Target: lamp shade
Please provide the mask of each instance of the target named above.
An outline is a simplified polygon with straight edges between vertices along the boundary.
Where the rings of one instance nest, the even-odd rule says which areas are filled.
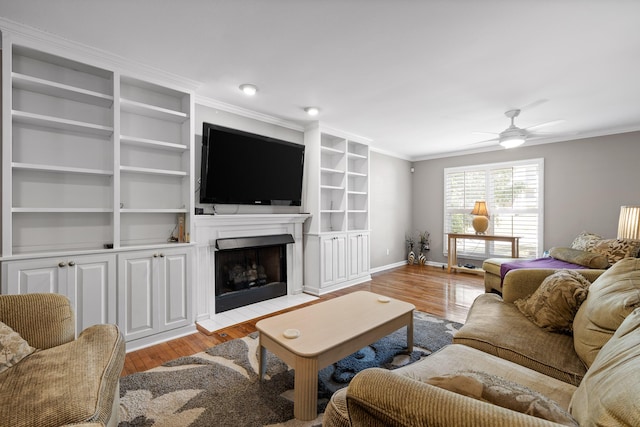
[[[471,213],[473,215],[478,215],[487,216],[489,215],[485,201],[476,201],[473,209]]]
[[[617,239],[640,239],[640,206],[621,206],[619,221]]]

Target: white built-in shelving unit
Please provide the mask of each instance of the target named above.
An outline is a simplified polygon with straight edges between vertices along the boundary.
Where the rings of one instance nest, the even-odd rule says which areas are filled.
[[[181,328],[193,329],[192,303],[189,279],[191,272],[191,245],[171,239],[178,236],[178,222],[183,223],[185,241],[193,220],[194,192],[193,172],[194,106],[192,90],[163,79],[164,75],[127,70],[118,59],[90,53],[83,46],[71,46],[65,41],[53,41],[39,35],[0,28],[2,35],[2,228],[2,293],[55,292],[68,295],[77,314],[77,331],[98,322],[118,322],[127,339],[155,340],[159,336],[168,337]],[[158,302],[169,297],[171,301],[159,307]]]
[[[305,131],[305,195],[304,210],[312,214],[305,226],[305,291],[315,294],[322,294],[338,288],[347,286],[369,279],[369,142],[363,138],[323,127],[317,122]]]

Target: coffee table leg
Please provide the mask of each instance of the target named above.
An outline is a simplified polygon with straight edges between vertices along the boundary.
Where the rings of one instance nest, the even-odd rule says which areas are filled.
[[[409,320],[407,326],[407,345],[408,351],[410,354],[413,350],[414,345],[413,324],[413,312],[409,312]]]
[[[318,380],[318,361],[314,358],[310,358],[296,357],[296,361],[294,381],[294,415],[296,419],[304,421],[314,420],[317,416]]]
[[[260,342],[259,347],[260,354],[259,357],[259,380],[261,380],[264,378],[266,371],[266,349]]]

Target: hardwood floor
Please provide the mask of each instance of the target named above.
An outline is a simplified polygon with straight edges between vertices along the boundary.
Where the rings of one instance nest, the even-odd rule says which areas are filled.
[[[360,290],[365,290],[413,303],[418,310],[461,323],[465,321],[468,310],[475,297],[484,292],[483,277],[478,275],[461,273],[448,274],[445,270],[436,267],[414,265],[397,268],[374,274],[371,281],[324,295],[312,304]],[[127,354],[122,376],[150,369],[175,358],[194,354],[220,343],[245,336],[256,331],[255,325],[260,319],[298,308],[301,306],[258,318],[217,331],[210,335],[199,332],[187,336],[133,352]]]

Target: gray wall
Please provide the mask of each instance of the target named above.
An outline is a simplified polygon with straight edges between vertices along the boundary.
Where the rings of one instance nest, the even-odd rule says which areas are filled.
[[[640,188],[637,183],[640,163],[640,132],[629,133],[533,146],[439,159],[421,161],[414,163],[415,169],[413,191],[413,228],[431,231],[431,261],[446,262],[446,258],[443,254],[443,206],[444,168],[469,165],[493,163],[544,157],[544,241],[542,247],[568,246],[576,235],[583,231],[595,232],[607,238],[616,238],[620,205],[640,205]]]
[[[370,248],[370,258],[371,268],[374,269],[402,262],[406,259],[405,234],[411,231],[412,223],[412,194],[413,180],[410,170],[411,162],[392,157],[372,151],[370,158],[370,227],[371,231]]]

